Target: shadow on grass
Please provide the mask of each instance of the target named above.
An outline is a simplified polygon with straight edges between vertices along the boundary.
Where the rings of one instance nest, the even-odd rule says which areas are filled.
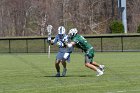
[[[65,76],[60,76],[60,78],[71,77],[95,77],[92,75],[69,75]],[[43,76],[46,77],[57,77],[55,76]]]

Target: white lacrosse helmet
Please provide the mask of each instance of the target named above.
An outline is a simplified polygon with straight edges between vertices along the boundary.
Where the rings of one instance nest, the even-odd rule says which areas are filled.
[[[70,29],[68,34],[70,37],[74,37],[78,32],[77,28],[73,28],[71,29]]]
[[[65,30],[64,26],[60,26],[59,28],[58,26],[58,34],[61,34],[59,35],[63,34],[62,35],[65,34]]]

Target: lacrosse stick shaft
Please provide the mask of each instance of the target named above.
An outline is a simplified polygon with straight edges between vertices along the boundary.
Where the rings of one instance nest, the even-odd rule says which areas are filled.
[[[51,41],[51,31],[53,27],[51,26],[53,25],[48,25],[47,27],[48,37],[48,41]],[[50,45],[49,43],[48,50],[48,58],[50,58]]]
[[[50,44],[48,47],[48,58],[50,58]]]
[[[48,58],[50,58],[50,45],[49,43],[48,50]],[[48,41],[51,42],[51,33],[49,33],[48,36]]]

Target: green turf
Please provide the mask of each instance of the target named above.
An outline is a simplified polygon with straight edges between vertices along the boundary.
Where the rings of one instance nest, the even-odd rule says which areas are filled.
[[[49,60],[46,54],[1,54],[0,57],[0,93],[140,93],[140,53],[138,52],[124,52],[126,53],[117,52],[109,53],[111,52],[106,52],[104,53],[96,53],[95,60],[99,63],[103,64],[106,66],[105,73],[104,75],[100,77],[95,77],[96,73],[88,69],[84,66],[84,61],[83,54],[72,54],[71,58],[71,62],[68,66],[68,72],[66,77],[59,77],[61,78],[52,77],[56,74],[54,66],[55,54],[51,54],[51,58]]]

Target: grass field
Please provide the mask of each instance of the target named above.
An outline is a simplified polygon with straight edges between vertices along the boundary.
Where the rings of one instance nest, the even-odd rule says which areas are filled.
[[[53,77],[56,73],[54,66],[55,54],[51,54],[50,60],[46,54],[0,54],[0,93],[140,93],[140,53],[138,52],[123,52],[125,53],[117,52],[102,52],[104,53],[97,52],[95,58],[95,60],[99,63],[104,64],[106,67],[104,76],[96,77],[96,73],[88,69],[84,66],[84,61],[83,54],[79,54],[73,53],[71,56],[71,63],[68,64],[68,69],[67,76],[65,77]]]

